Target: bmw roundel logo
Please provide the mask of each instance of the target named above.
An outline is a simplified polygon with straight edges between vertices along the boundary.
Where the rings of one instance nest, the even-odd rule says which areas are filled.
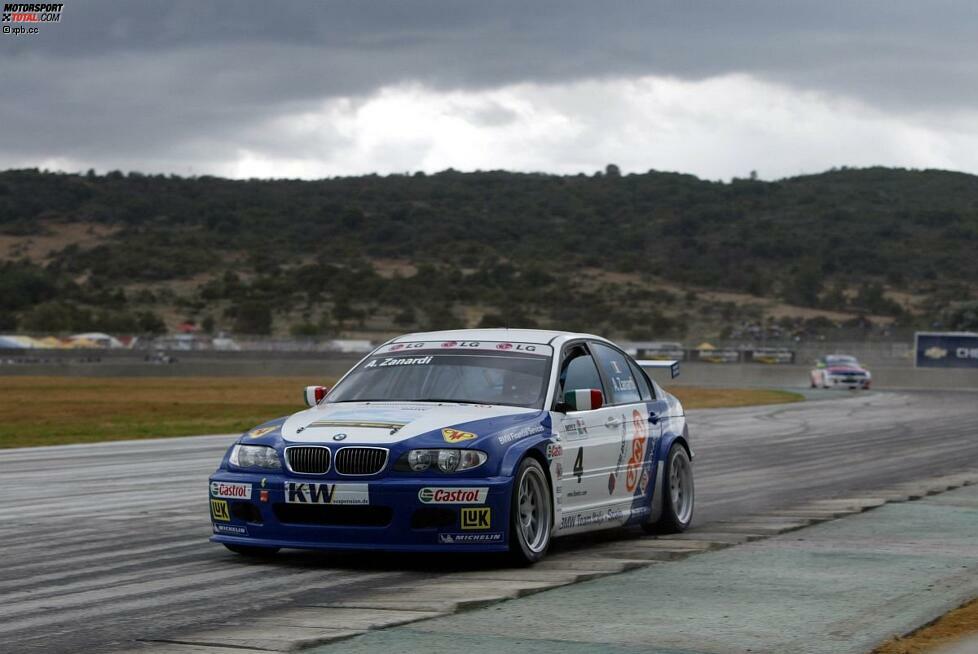
[[[347,435],[344,433],[340,433],[335,435],[331,438],[335,441],[341,441],[345,439],[346,439]]]

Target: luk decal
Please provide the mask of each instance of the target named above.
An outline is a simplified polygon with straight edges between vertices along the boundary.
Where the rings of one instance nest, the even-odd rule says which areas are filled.
[[[456,443],[477,438],[476,434],[455,429],[445,428],[442,431],[442,435],[444,440],[449,443]]]
[[[213,531],[216,533],[243,536],[247,536],[248,532],[247,528],[243,526],[219,524],[213,524]]]
[[[229,522],[230,520],[228,503],[224,500],[214,499],[210,499],[211,514],[213,519],[218,521]]]
[[[492,533],[444,533],[438,535],[438,541],[442,544],[484,544],[499,543],[503,541],[503,534],[500,532]]]
[[[650,474],[649,469],[647,464],[642,473],[639,486],[640,494],[645,495],[646,494],[650,478]]]
[[[278,428],[275,425],[270,427],[266,427],[258,428],[251,430],[248,434],[248,438],[259,438],[273,431]]]
[[[229,483],[216,481],[212,481],[210,485],[210,495],[215,498],[238,499],[251,499],[251,484]]]
[[[288,482],[285,486],[285,497],[286,503],[295,504],[359,505],[369,505],[369,484],[302,483],[296,482]]]
[[[486,530],[490,528],[491,522],[491,510],[488,506],[484,508],[465,508],[461,509],[460,516],[461,528],[464,530]]]
[[[426,487],[419,490],[418,497],[419,501],[425,504],[484,504],[488,494],[488,487],[462,488],[436,488]]]
[[[431,355],[423,357],[387,357],[382,360],[378,359],[373,359],[364,366],[364,369],[382,368],[391,367],[421,365],[429,365],[433,359]]]
[[[545,431],[545,427],[538,425],[521,428],[501,434],[497,438],[497,440],[500,445],[505,445]]]
[[[645,417],[637,410],[633,410],[633,435],[631,455],[627,465],[626,480],[626,490],[630,493],[634,491],[639,480],[638,478],[644,459],[646,443],[648,438],[648,426]]]

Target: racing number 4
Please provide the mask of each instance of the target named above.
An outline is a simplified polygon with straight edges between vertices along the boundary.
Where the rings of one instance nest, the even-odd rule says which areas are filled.
[[[579,447],[575,460],[573,469],[573,473],[577,478],[577,482],[581,484],[583,473],[583,447]]]

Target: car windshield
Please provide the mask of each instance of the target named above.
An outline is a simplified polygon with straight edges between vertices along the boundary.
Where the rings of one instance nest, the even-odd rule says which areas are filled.
[[[844,365],[855,366],[859,365],[857,360],[855,357],[844,355],[826,356],[826,361],[827,365]]]
[[[475,352],[452,350],[420,351],[376,354],[365,360],[339,384],[332,391],[327,398],[327,403],[363,401],[437,401],[541,408],[546,394],[551,358],[547,355],[500,352]]]

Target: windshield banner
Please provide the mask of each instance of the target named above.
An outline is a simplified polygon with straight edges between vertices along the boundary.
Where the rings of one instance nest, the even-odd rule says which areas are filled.
[[[405,354],[421,350],[429,351],[437,350],[487,351],[544,356],[551,356],[553,352],[551,346],[543,344],[511,342],[476,341],[429,341],[425,342],[400,342],[387,345],[378,349],[374,354],[394,353]]]

